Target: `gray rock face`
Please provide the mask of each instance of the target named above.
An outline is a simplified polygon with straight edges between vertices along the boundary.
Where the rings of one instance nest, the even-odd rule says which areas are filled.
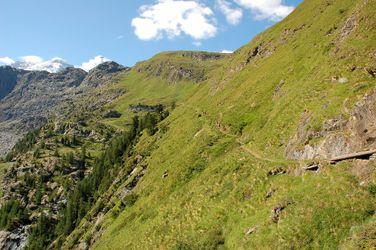
[[[357,102],[349,115],[349,120],[342,117],[325,121],[321,131],[312,131],[305,128],[309,123],[309,116],[304,114],[297,133],[290,141],[287,147],[286,152],[287,157],[291,159],[300,160],[313,159],[317,158],[324,159],[329,159],[343,155],[367,150],[376,149],[376,88]],[[318,139],[318,142],[314,144],[309,143],[310,139]]]
[[[0,106],[1,117],[6,120],[24,118],[29,115],[31,119],[48,111],[47,107],[53,107],[65,100],[75,93],[77,88],[86,76],[86,72],[80,69],[69,68],[59,73],[55,74],[44,71],[34,71],[26,73],[20,78],[12,92],[10,93],[1,101]]]
[[[23,76],[26,72],[22,70],[20,70],[7,66],[1,66],[0,69],[0,100],[3,98],[13,90],[19,80],[19,78]]]
[[[14,145],[22,135],[41,126],[51,117],[62,117],[71,112],[73,106],[89,96],[95,96],[95,102],[89,102],[90,108],[96,108],[111,101],[119,95],[120,93],[102,91],[94,93],[96,88],[102,87],[120,73],[128,69],[114,62],[107,62],[96,67],[88,73],[81,69],[73,68],[67,68],[58,73],[50,73],[46,71],[28,71],[20,70],[9,67],[0,67],[0,157],[3,157]]]

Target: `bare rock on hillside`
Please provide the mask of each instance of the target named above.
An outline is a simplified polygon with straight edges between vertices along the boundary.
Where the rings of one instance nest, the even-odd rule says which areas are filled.
[[[290,140],[286,150],[286,154],[288,158],[297,160],[312,159],[316,158],[327,159],[346,154],[376,148],[376,89],[374,89],[355,104],[355,106],[350,113],[350,119],[345,119],[341,116],[336,119],[328,120],[324,122],[323,127],[321,131],[314,131],[308,128],[310,122],[309,113],[304,113],[296,135]],[[310,143],[312,139],[320,142]]]
[[[284,201],[276,206],[272,209],[272,213],[271,218],[274,223],[278,223],[280,219],[280,216],[283,210],[287,208],[286,207],[292,204],[292,202],[288,201]]]
[[[20,250],[25,248],[26,247],[29,233],[29,226],[24,226],[17,229],[12,232],[4,231],[0,231],[0,249],[13,250]]]
[[[95,88],[101,86],[110,80],[119,73],[121,72],[125,72],[130,70],[130,68],[120,65],[115,62],[111,61],[112,62],[106,62],[101,64],[95,68],[89,71],[89,72],[87,76],[84,80],[83,79],[82,86],[93,87]]]
[[[340,32],[339,41],[340,42],[341,42],[347,38],[351,33],[358,25],[358,21],[356,15],[354,14],[347,19]]]
[[[284,167],[280,166],[276,167],[270,170],[267,175],[270,176],[274,176],[282,174],[285,174],[286,173],[286,169]]]
[[[182,57],[189,57],[199,61],[208,61],[219,60],[229,56],[229,55],[221,53],[202,52],[184,51],[180,53]]]

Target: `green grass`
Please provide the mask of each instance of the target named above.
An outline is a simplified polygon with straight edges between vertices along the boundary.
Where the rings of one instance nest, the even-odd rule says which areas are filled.
[[[126,93],[109,106],[109,108],[113,108],[122,114],[121,118],[113,119],[105,119],[105,123],[121,129],[127,124],[134,115],[129,109],[130,105],[140,104],[154,105],[161,104],[169,108],[173,103],[177,103],[188,95],[192,93],[199,88],[199,85],[195,85],[185,81],[173,84],[167,84],[162,78],[158,77],[147,78],[145,74],[137,74],[134,69],[122,79],[119,85],[126,90]]]
[[[104,224],[104,234],[94,246],[98,249],[134,249],[177,248],[208,249],[222,248],[237,249],[263,248],[328,249],[337,248],[348,236],[351,228],[370,219],[376,201],[369,194],[347,170],[348,165],[327,166],[317,174],[292,174],[302,168],[298,163],[285,161],[285,148],[289,139],[294,135],[304,113],[310,117],[310,129],[319,130],[324,120],[343,114],[365,93],[376,86],[376,80],[362,70],[348,71],[353,64],[363,67],[373,62],[367,56],[372,49],[376,34],[369,31],[375,22],[373,8],[362,8],[357,12],[366,20],[347,39],[336,45],[331,44],[340,36],[340,27],[328,35],[328,22],[341,27],[352,12],[357,10],[357,2],[348,0],[327,2],[310,0],[305,2],[288,18],[257,37],[249,44],[240,49],[229,59],[217,62],[216,68],[208,72],[208,80],[199,85],[168,85],[159,79],[145,80],[145,75],[133,73],[123,79],[124,83],[128,82],[128,93],[114,105],[117,110],[124,113],[131,101],[152,104],[170,102],[182,92],[186,97],[162,125],[168,128],[166,133],[141,141],[137,147],[140,152],[147,150],[149,154],[147,172],[135,189],[138,199],[132,207],[126,209],[115,219],[107,215]],[[243,65],[251,51],[260,44],[273,54],[258,56],[240,71],[235,70]],[[280,164],[285,164],[290,170],[289,174],[267,178],[267,171]],[[271,210],[283,202],[292,203],[282,211],[278,225],[271,221]],[[343,84],[330,82],[332,76],[348,77],[349,83]],[[283,31],[304,27],[284,38]],[[254,226],[258,229],[252,235],[245,235],[247,229]],[[265,195],[271,188],[277,191],[267,200]],[[275,95],[275,89],[282,79],[285,83]],[[161,177],[167,170],[168,178]],[[243,150],[241,145],[247,147],[250,151]],[[335,46],[340,49],[335,53]]]
[[[2,178],[4,173],[8,168],[12,167],[14,163],[12,162],[7,162],[5,163],[0,163],[0,178]]]
[[[139,248],[175,248],[177,243],[197,248],[208,248],[218,241],[218,231],[229,249],[235,249],[261,246],[268,242],[270,247],[284,246],[289,247],[293,244],[297,248],[301,248],[308,244],[313,247],[322,245],[332,249],[346,236],[351,225],[361,222],[367,218],[367,211],[373,204],[366,191],[359,187],[357,182],[339,166],[335,168],[329,167],[318,175],[307,174],[302,176],[294,176],[288,175],[265,178],[271,163],[258,161],[238,148],[233,138],[223,138],[217,133],[213,132],[207,124],[201,124],[193,119],[194,115],[185,110],[185,118],[175,125],[159,143],[149,160],[148,173],[137,187],[136,191],[140,198],[132,208],[126,210],[114,221],[110,218],[105,222],[109,227],[97,246],[104,249]],[[270,219],[271,208],[286,199],[294,202],[285,211],[279,225],[274,225]],[[259,228],[255,235],[245,236],[244,231],[254,225]],[[271,187],[277,190],[274,196],[266,202],[264,196]],[[166,170],[170,173],[168,179],[163,179],[162,175]],[[244,193],[251,192],[251,199],[244,199]],[[204,130],[195,139],[194,137],[203,126]],[[333,220],[333,216],[339,213],[344,215]],[[140,149],[149,147],[145,145],[138,145]],[[172,150],[180,147],[181,151]]]

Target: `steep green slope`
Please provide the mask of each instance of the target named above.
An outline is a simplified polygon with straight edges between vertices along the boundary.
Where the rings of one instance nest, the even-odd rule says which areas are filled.
[[[160,132],[152,138],[145,136],[137,146],[138,153],[145,156],[145,174],[132,191],[139,199],[131,206],[122,207],[120,215],[106,216],[95,228],[104,235],[96,239],[96,249],[150,248],[274,248],[336,248],[350,236],[350,229],[363,223],[374,225],[375,199],[352,173],[356,162],[332,166],[322,161],[319,173],[302,170],[305,162],[286,160],[286,148],[298,130],[300,121],[308,113],[309,119],[307,130],[320,131],[325,121],[341,114],[348,118],[355,102],[376,86],[374,76],[370,72],[375,66],[375,34],[374,1],[319,1],[307,0],[285,20],[257,37],[249,44],[234,53],[231,59],[209,74],[208,79],[190,99],[179,106],[161,125],[169,129],[164,133]],[[368,183],[375,181],[375,162],[369,162]],[[304,144],[314,144],[322,138],[314,137],[307,140]],[[374,244],[370,235],[369,241],[361,244]]]
[[[82,115],[77,109],[70,123],[79,124],[84,120],[87,126],[84,130],[94,130],[99,136],[94,140],[81,136],[84,143],[68,148],[57,143],[58,151],[73,151],[75,159],[79,160],[85,145],[91,156],[84,175],[70,186],[66,193],[68,208],[59,211],[54,223],[68,225],[62,233],[58,225],[46,244],[53,248],[136,249],[256,249],[286,248],[299,249],[371,248],[375,246],[376,161],[371,159],[357,159],[332,165],[327,161],[333,156],[364,149],[376,148],[376,111],[375,9],[376,0],[306,0],[287,18],[260,35],[231,55],[201,52],[166,52],[140,63],[120,78],[111,88],[126,92],[102,110]],[[52,149],[40,155],[33,153],[42,143],[38,136],[37,143],[16,158],[18,164],[24,165],[56,157]],[[33,232],[41,233],[44,223],[32,223]],[[47,140],[52,142],[66,132],[60,131]],[[46,239],[41,235],[33,235],[33,243]],[[163,112],[150,110],[163,104]],[[62,175],[58,181],[64,182],[69,176]],[[25,197],[30,194],[14,192]],[[6,167],[9,163],[3,163],[0,168]],[[76,167],[68,162],[67,167]]]
[[[177,52],[158,55],[149,62],[140,63],[131,71],[124,72],[120,82],[117,77],[87,97],[68,105],[70,115],[64,119],[52,119],[39,129],[28,134],[20,140],[6,158],[0,165],[1,194],[0,199],[0,229],[13,232],[15,236],[10,240],[8,231],[0,243],[9,248],[13,244],[26,245],[25,239],[30,231],[28,249],[42,249],[48,246],[58,248],[89,211],[103,209],[102,197],[115,179],[122,175],[128,175],[133,166],[123,166],[133,154],[133,147],[142,132],[151,135],[158,130],[156,124],[167,117],[170,111],[180,102],[196,91],[205,71],[216,65],[220,59],[227,55],[202,52]],[[116,93],[122,97],[114,101],[103,107],[95,106],[106,93]],[[151,66],[161,68],[162,72],[173,67],[179,69],[172,76],[151,72],[144,72]]]

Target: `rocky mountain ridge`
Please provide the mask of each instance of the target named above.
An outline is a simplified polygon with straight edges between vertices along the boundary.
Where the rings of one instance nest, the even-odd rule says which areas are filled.
[[[71,106],[83,99],[93,95],[96,89],[102,86],[118,75],[130,69],[113,62],[106,62],[87,72],[81,69],[69,67],[57,73],[50,73],[46,71],[28,71],[16,69],[9,66],[4,66],[0,67],[0,100],[0,156],[4,156],[20,137],[24,134],[40,126],[53,116],[64,116],[73,107]],[[121,93],[98,93],[102,96],[107,96],[108,100]],[[101,99],[97,96],[96,100]]]

